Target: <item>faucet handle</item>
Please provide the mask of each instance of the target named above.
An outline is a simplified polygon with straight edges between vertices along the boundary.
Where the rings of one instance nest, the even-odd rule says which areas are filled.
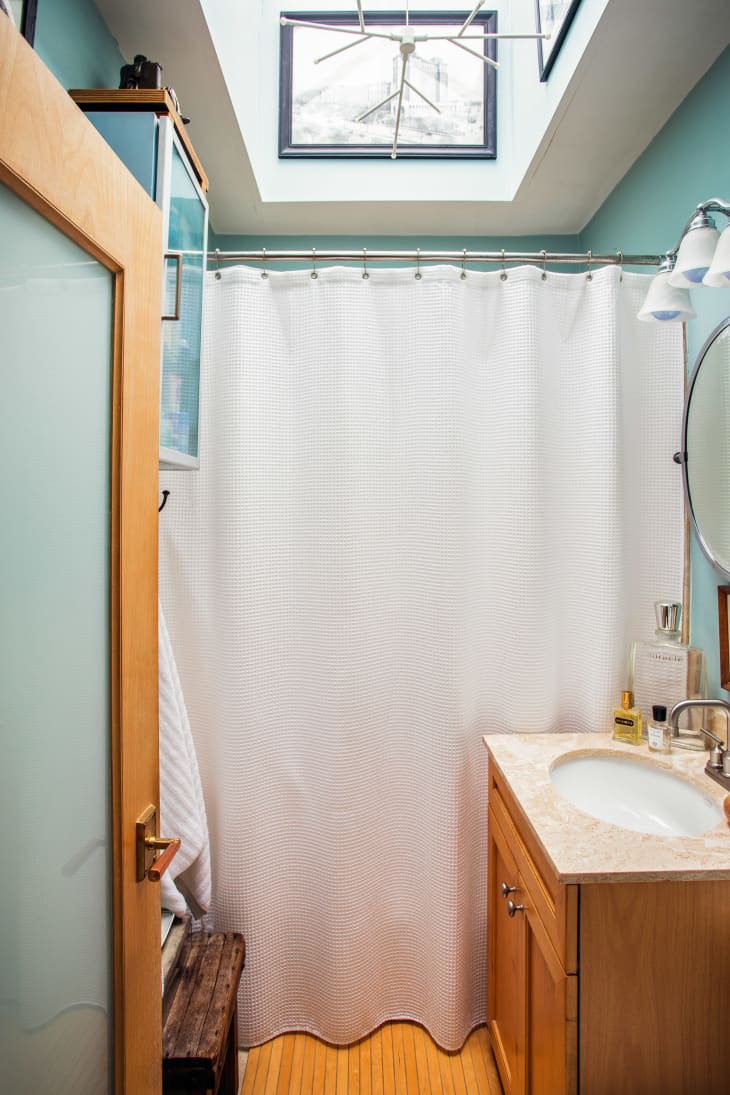
[[[709,768],[722,771],[725,757],[724,743],[712,732],[703,727],[699,727],[699,732],[709,738],[713,742],[708,761]]]
[[[723,750],[724,746],[723,740],[718,737],[711,731],[703,727],[699,727],[699,732],[704,735],[708,737],[716,746]]]

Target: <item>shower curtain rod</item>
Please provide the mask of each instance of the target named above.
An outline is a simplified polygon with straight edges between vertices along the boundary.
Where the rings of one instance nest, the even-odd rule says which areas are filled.
[[[521,252],[503,250],[487,252],[460,250],[441,251],[421,249],[407,251],[362,249],[356,250],[344,250],[320,249],[273,251],[263,248],[255,251],[222,251],[218,249],[208,252],[208,260],[218,265],[224,262],[249,262],[272,263],[289,261],[312,262],[324,262],[341,261],[364,263],[395,261],[423,263],[445,262],[451,264],[502,264],[511,263],[543,264],[608,265],[636,265],[659,266],[664,256],[624,254],[620,251],[608,254],[547,252],[543,251]]]

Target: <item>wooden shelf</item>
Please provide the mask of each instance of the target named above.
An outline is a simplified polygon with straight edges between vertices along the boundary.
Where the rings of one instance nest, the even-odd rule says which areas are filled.
[[[188,155],[196,175],[204,192],[208,191],[208,179],[187,134],[186,128],[166,88],[156,89],[72,89],[68,93],[75,103],[83,109],[92,109],[100,111],[152,111],[159,115],[169,115]]]

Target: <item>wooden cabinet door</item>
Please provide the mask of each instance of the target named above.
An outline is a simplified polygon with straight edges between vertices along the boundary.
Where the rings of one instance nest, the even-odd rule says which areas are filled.
[[[48,845],[59,851],[51,861],[43,898],[53,912],[55,892],[71,893],[87,877],[109,879],[104,908],[110,922],[103,925],[112,989],[96,1010],[111,1048],[101,1076],[89,1076],[85,1052],[69,1031],[88,999],[84,984],[62,997],[60,976],[50,965],[51,956],[62,962],[75,986],[79,970],[60,930],[44,939],[50,959],[44,968],[16,949],[13,1005],[18,1029],[31,1048],[21,1064],[33,1069],[41,1062],[40,1081],[26,1071],[12,1090],[128,1095],[156,1095],[161,1089],[160,889],[149,881],[136,881],[135,822],[149,804],[158,803],[157,666],[157,465],[159,413],[160,213],[9,21],[0,14],[0,187],[5,188],[5,207],[20,210],[14,232],[22,229],[28,269],[34,258],[34,232],[54,232],[74,248],[69,265],[79,274],[99,268],[110,288],[104,305],[107,331],[89,367],[103,374],[105,431],[97,459],[104,470],[104,491],[85,470],[96,466],[85,448],[64,483],[84,501],[83,517],[72,526],[69,512],[35,464],[17,462],[10,485],[21,500],[15,509],[28,515],[27,534],[39,540],[43,526],[33,522],[36,511],[68,531],[66,548],[93,533],[99,560],[101,610],[91,617],[86,602],[74,598],[73,550],[66,571],[50,551],[46,570],[18,587],[28,603],[46,588],[52,593],[43,623],[60,650],[66,641],[64,626],[83,632],[87,647],[100,630],[103,690],[95,732],[105,751],[102,767],[74,789],[53,764],[53,750],[36,749],[33,760],[48,791],[43,803]],[[63,688],[65,725],[73,727],[73,697],[98,686],[96,659],[78,659],[66,675],[61,657],[55,666],[41,663],[33,689],[42,696]],[[97,412],[65,400],[44,441],[45,466],[55,473],[51,444],[56,443],[60,462],[85,436]],[[73,832],[74,852],[59,847],[59,814],[103,783],[107,797],[104,829]],[[44,361],[11,362],[26,385],[63,382],[64,369],[47,369],[57,357],[52,344]],[[21,852],[32,869],[32,846],[23,843],[22,817],[13,816],[3,856]],[[47,718],[39,728],[61,739],[52,744],[73,762],[75,739]],[[35,321],[38,326],[51,322],[67,342],[72,318],[40,306]],[[60,986],[53,1003],[42,1012],[31,1007],[40,981]],[[6,887],[5,902],[15,901],[19,910],[33,889],[17,882]],[[9,768],[16,756],[4,751],[5,778],[22,797],[23,774]],[[27,267],[22,262],[2,283],[22,292]],[[39,556],[34,546],[25,559],[16,551],[15,568],[21,577]],[[52,268],[40,279],[57,297],[65,291]],[[23,718],[37,698],[31,689],[19,713]],[[93,311],[97,299],[90,281],[87,307]],[[29,400],[17,398],[17,415],[23,416]],[[54,1065],[63,1056],[69,1083]],[[67,592],[68,607],[61,612],[59,592]],[[76,328],[83,335],[86,310]],[[79,553],[76,571],[87,565]],[[25,230],[34,217],[41,226]]]
[[[522,912],[509,916],[509,899],[518,905],[523,903],[518,871],[507,841],[491,809],[489,815],[488,888],[488,1023],[493,1047],[505,1095],[521,1095],[525,1091],[526,1003],[526,922]],[[505,897],[502,892],[502,883],[514,890]]]
[[[577,1082],[577,975],[567,975],[531,898],[527,883],[520,874],[507,837],[495,813],[489,809],[488,909],[488,1023],[495,1056],[506,1095],[574,1095]],[[515,890],[504,895],[502,883]]]
[[[571,1095],[576,1091],[577,1079],[577,975],[567,975],[548,937],[542,922],[530,906],[529,895],[525,895],[526,959],[526,1026],[525,1035],[526,1061],[526,1091],[531,1095]]]

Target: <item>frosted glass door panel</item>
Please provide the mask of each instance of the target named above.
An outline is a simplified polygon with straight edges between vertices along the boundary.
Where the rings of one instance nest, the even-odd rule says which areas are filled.
[[[11,1095],[103,1095],[111,1090],[110,693],[110,452],[113,279],[109,272],[0,184],[0,443],[3,451],[0,484],[0,826],[0,1033],[1,1089]]]
[[[163,321],[163,360],[160,437],[161,446],[192,457],[198,456],[198,417],[203,274],[206,243],[206,209],[192,180],[175,139],[173,138],[168,238],[167,246],[169,251],[183,251],[181,276],[179,320]],[[168,260],[166,269],[165,314],[172,314],[175,306],[176,273],[174,264]]]

